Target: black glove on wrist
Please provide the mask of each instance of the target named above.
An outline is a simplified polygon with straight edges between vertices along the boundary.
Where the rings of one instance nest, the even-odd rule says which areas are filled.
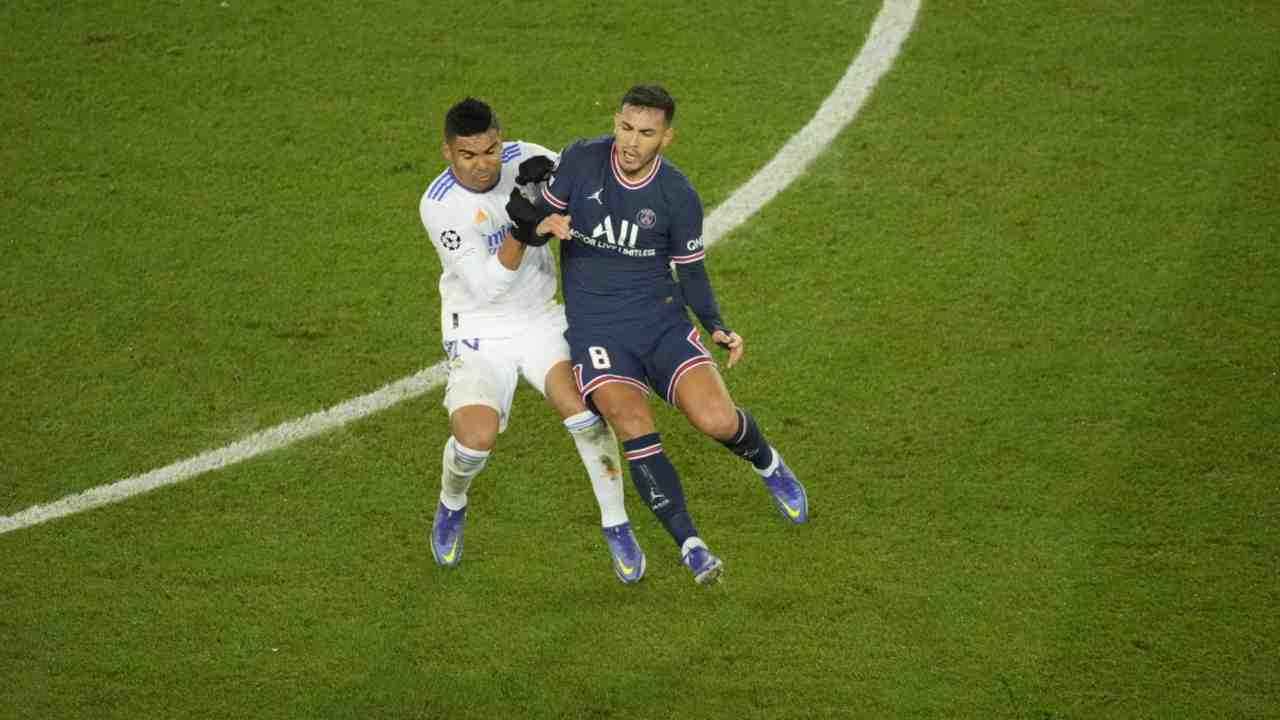
[[[534,156],[520,163],[515,183],[522,185],[533,183],[540,183],[546,180],[551,174],[554,168],[554,163],[551,159],[544,156]]]
[[[541,210],[534,205],[517,189],[513,189],[506,205],[506,210],[513,224],[512,234],[517,241],[532,247],[538,247],[544,245],[551,239],[551,235],[540,236],[536,234],[536,228],[551,212]]]

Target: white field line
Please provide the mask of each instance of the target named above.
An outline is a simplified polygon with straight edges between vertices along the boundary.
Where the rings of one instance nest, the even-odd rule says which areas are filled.
[[[737,227],[798,178],[862,108],[878,81],[891,67],[918,14],[921,0],[885,0],[858,55],[808,124],[788,140],[775,157],[711,213],[704,224],[704,243],[709,246]],[[225,447],[208,451],[148,472],[94,488],[0,518],[0,535],[119,501],[169,485],[173,485],[329,431],[409,399],[416,398],[443,384],[448,375],[445,363],[438,363],[413,375],[391,383],[365,395],[245,437]]]

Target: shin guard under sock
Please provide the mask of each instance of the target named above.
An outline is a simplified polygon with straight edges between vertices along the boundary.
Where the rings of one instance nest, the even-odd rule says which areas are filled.
[[[697,536],[697,531],[687,509],[682,485],[675,469],[663,451],[659,433],[652,433],[623,442],[623,449],[630,468],[632,481],[642,499],[671,535],[677,546],[681,546],[691,537]]]

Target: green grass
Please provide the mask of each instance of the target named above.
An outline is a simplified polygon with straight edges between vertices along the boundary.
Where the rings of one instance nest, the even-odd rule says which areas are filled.
[[[425,542],[446,428],[439,390],[314,440],[127,502],[0,536],[0,717],[976,717],[987,718],[1280,717],[1280,685],[1270,669],[1277,641],[1280,415],[1280,10],[1273,3],[926,3],[915,32],[869,105],[807,175],[710,254],[710,269],[729,322],[748,339],[747,359],[725,377],[807,483],[815,509],[810,527],[786,528],[746,469],[665,408],[657,416],[701,530],[728,565],[721,587],[696,588],[657,523],[630,498],[650,574],[635,588],[616,583],[597,535],[598,515],[569,440],[532,390],[521,388],[512,425],[471,494],[466,561],[452,573],[435,568]],[[805,122],[852,58],[878,4],[758,4],[680,12],[645,6],[547,6],[539,19],[524,4],[428,11],[419,6],[301,9],[235,3],[159,6],[145,16],[128,6],[0,10],[16,39],[0,50],[8,96],[0,185],[0,345],[3,349],[0,515],[150,469],[365,392],[436,361],[436,266],[413,211],[439,165],[437,123],[445,106],[468,92],[495,102],[511,135],[554,146],[604,129],[615,97],[632,81],[662,79],[682,101],[674,156],[713,207]],[[570,40],[547,52],[554,72],[475,50],[508,27]]]
[[[9,54],[6,90],[20,99],[4,130],[24,141],[4,147],[4,283],[13,290],[0,313],[7,354],[1,409],[15,427],[2,448],[15,478],[0,488],[1,512],[141,472],[372,389],[437,360],[435,277],[439,263],[425,248],[415,206],[424,186],[440,170],[440,113],[465,93],[483,94],[502,110],[509,135],[556,147],[608,128],[611,106],[636,76],[635,60],[657,59],[642,71],[668,82],[684,101],[679,126],[692,137],[675,159],[724,158],[700,185],[712,205],[766,161],[835,83],[856,46],[843,36],[863,32],[876,7],[759,5],[740,12],[755,27],[693,64],[679,60],[707,41],[701,26],[724,22],[731,12],[717,7],[668,19],[680,24],[655,44],[641,34],[564,50],[553,59],[567,68],[600,68],[572,92],[544,87],[533,62],[473,57],[475,43],[507,28],[493,7],[449,10],[448,23],[410,2],[372,12],[354,6],[301,13],[265,4],[165,6],[146,16],[136,10],[76,9],[50,16],[15,6],[3,12],[22,32]],[[734,69],[750,60],[777,72],[767,95],[783,102],[764,106]],[[786,49],[803,39],[840,49],[804,59]],[[638,6],[623,5],[600,20],[622,28]],[[821,28],[791,23],[788,36],[775,28],[802,10]],[[562,27],[589,27],[586,14],[554,20]],[[783,79],[803,72],[812,82],[789,88]],[[551,18],[528,32],[552,33]],[[741,143],[752,152],[715,152]]]

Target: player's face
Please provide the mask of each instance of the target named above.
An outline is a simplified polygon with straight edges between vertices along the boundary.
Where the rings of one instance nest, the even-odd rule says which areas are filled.
[[[667,123],[662,109],[624,105],[614,118],[615,151],[618,163],[627,177],[641,177],[649,171],[658,154],[670,144],[674,131]]]
[[[499,130],[492,128],[484,133],[470,136],[457,136],[453,142],[445,142],[443,149],[444,157],[449,162],[453,172],[460,183],[469,189],[479,192],[484,192],[495,186],[499,179],[501,168],[502,142]]]

